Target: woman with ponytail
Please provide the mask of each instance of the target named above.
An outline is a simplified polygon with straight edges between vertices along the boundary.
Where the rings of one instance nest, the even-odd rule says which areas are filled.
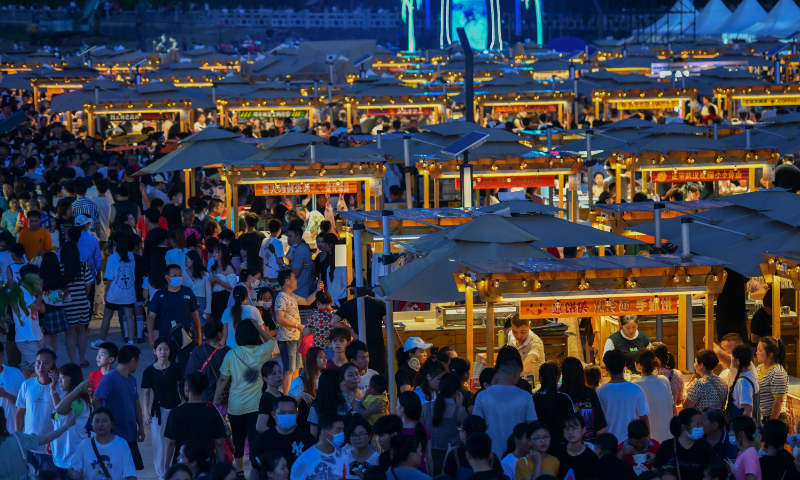
[[[422,403],[423,404],[433,401],[437,398],[437,392],[439,388],[439,383],[443,375],[447,370],[445,366],[435,358],[431,357],[422,365],[415,381],[415,388],[414,392],[419,396]]]
[[[106,284],[105,295],[104,315],[100,331],[100,338],[92,344],[93,348],[98,348],[106,339],[114,311],[124,315],[129,335],[127,339],[129,345],[134,345],[134,337],[136,333],[136,320],[134,314],[134,305],[136,301],[136,293],[133,279],[136,279],[134,258],[129,254],[126,233],[118,232],[113,235],[114,253],[110,255],[106,264],[105,275]]]
[[[256,321],[260,327],[261,323],[261,317],[260,313],[256,307],[249,305],[248,289],[244,285],[239,285],[234,288],[232,293],[234,301],[234,305],[226,309],[222,315],[223,333],[223,342],[229,347],[234,349],[237,345],[233,333],[238,325],[243,319],[251,319]]]
[[[465,408],[461,405],[463,398],[459,391],[461,386],[460,378],[455,373],[444,373],[439,382],[439,393],[434,401],[423,404],[422,409],[421,421],[431,434],[431,451],[434,467],[433,472],[441,472],[448,446],[459,444],[459,427],[468,414]]]
[[[752,417],[758,412],[758,379],[754,376],[750,367],[753,357],[752,349],[748,346],[744,345],[737,345],[732,352],[730,369],[731,373],[735,372],[735,378],[729,390],[727,402],[725,409],[729,419],[733,419],[741,416]]]
[[[656,373],[667,378],[671,389],[673,402],[673,407],[672,416],[678,415],[676,405],[682,405],[684,398],[684,381],[683,376],[680,370],[675,369],[675,365],[674,356],[668,350],[665,344],[655,341],[652,345],[655,356],[658,361],[659,367]]]
[[[631,382],[638,386],[644,391],[648,406],[650,411],[648,415],[650,431],[650,437],[661,443],[671,438],[669,428],[673,407],[671,391],[668,380],[664,377],[654,373],[658,365],[655,358],[655,354],[650,350],[639,350],[635,356],[636,369],[641,373],[641,377]]]
[[[663,442],[659,447],[653,464],[654,468],[668,472],[682,480],[702,480],[704,476],[704,467],[717,461],[717,456],[711,444],[702,440],[704,434],[703,425],[703,418],[701,412],[693,408],[685,408],[670,421],[670,429],[673,439]]]
[[[501,465],[503,468],[503,473],[511,479],[515,479],[515,470],[517,461],[530,453],[530,442],[527,433],[528,423],[521,423],[516,425],[507,440],[507,445],[502,457]]]
[[[760,364],[758,372],[759,379],[758,383],[761,421],[763,423],[771,419],[779,419],[788,425],[790,429],[785,399],[788,389],[788,375],[786,369],[786,352],[784,344],[781,340],[769,336],[760,338],[757,349],[756,356]]]
[[[430,443],[431,435],[427,428],[420,421],[422,406],[419,397],[415,392],[402,392],[398,394],[396,407],[397,415],[403,420],[403,428],[402,433],[405,435],[417,436],[422,446],[422,458],[418,468],[422,472],[432,476],[433,472],[433,463],[430,461],[432,456]]]
[[[761,451],[761,433],[757,428],[754,420],[750,417],[741,416],[732,420],[731,424],[739,453],[731,470],[736,480],[762,480],[762,474],[760,466],[758,450]]]
[[[539,378],[541,382],[541,388],[533,396],[533,401],[536,411],[537,418],[546,423],[552,435],[551,445],[558,445],[562,443],[563,437],[560,427],[563,419],[567,416],[576,412],[573,402],[569,395],[558,391],[558,381],[561,374],[558,363],[549,360],[540,366],[539,373]]]

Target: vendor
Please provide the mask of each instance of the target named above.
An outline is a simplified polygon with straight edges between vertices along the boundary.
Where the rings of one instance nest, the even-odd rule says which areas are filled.
[[[638,330],[638,316],[632,315],[620,317],[620,330],[609,337],[604,347],[603,356],[607,351],[614,350],[620,350],[625,356],[627,368],[632,372],[637,373],[634,362],[634,357],[639,350],[645,349],[650,347],[650,341],[648,336],[644,333]]]
[[[521,319],[518,314],[511,317],[511,335],[508,339],[508,345],[517,349],[521,356],[523,364],[522,376],[533,376],[535,381],[538,381],[538,374],[539,368],[545,361],[544,349],[542,340],[535,334],[531,332],[530,321],[525,319]]]
[[[753,345],[757,346],[761,338],[771,336],[773,332],[772,317],[772,288],[768,287],[762,299],[762,305],[752,316],[750,327],[750,340]]]
[[[398,349],[396,357],[398,366],[395,378],[398,393],[415,390],[415,381],[420,367],[427,359],[427,351],[433,344],[425,343],[420,337],[410,337],[406,341],[403,347]]]

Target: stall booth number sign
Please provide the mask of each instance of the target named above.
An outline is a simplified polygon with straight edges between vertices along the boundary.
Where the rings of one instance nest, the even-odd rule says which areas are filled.
[[[730,180],[730,181],[749,180],[749,173],[747,169],[715,169],[713,170],[696,170],[680,171],[676,172],[672,171],[659,171],[653,174],[653,181],[657,183],[679,183],[703,181]]]
[[[531,176],[491,177],[473,177],[473,189],[519,188],[540,187],[550,187],[554,186],[554,176],[538,176],[535,175]],[[456,184],[455,189],[459,191],[461,187],[459,177],[454,180]]]
[[[304,183],[277,183],[259,184],[256,189],[256,196],[263,196],[290,195],[305,194],[355,194],[358,190],[358,186],[357,182],[317,182],[313,183],[308,182]]]
[[[258,110],[240,110],[238,113],[238,119],[276,119],[293,118],[306,117],[306,110],[270,110],[266,111]]]
[[[142,112],[140,113],[107,114],[106,115],[107,120],[116,122],[123,121],[131,121],[135,120],[144,121],[162,121],[171,118],[171,114],[159,113]]]
[[[659,297],[614,297],[607,299],[596,298],[586,299],[577,298],[561,299],[546,299],[521,302],[520,317],[527,319],[541,319],[563,317],[623,316],[628,315],[673,314],[678,312],[678,297],[674,295],[657,296]]]

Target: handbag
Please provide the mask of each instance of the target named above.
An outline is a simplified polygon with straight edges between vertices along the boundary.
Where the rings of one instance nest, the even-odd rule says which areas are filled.
[[[102,459],[96,444],[96,440],[95,437],[92,437],[91,440],[92,447],[98,463],[107,479],[111,480],[112,478],[106,467],[104,462]]]
[[[230,392],[231,382],[227,382],[220,397],[220,404],[227,404]],[[211,360],[219,349],[222,347],[222,343],[214,349],[203,364],[199,370],[200,372],[204,372],[205,367],[209,364]],[[215,369],[214,370],[213,363],[210,368],[210,369],[216,380],[219,381],[219,375]],[[203,350],[205,354],[205,346],[203,346]]]
[[[36,480],[36,473],[34,468],[29,462],[28,464],[27,455],[23,448],[19,439],[18,435],[14,434],[10,434],[16,439],[21,454],[24,462],[27,464],[28,472],[28,480]]]

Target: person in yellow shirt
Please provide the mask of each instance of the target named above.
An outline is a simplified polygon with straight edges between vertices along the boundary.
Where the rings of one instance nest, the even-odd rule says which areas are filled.
[[[540,475],[545,474],[549,474],[558,477],[560,463],[557,457],[547,454],[551,441],[551,435],[547,426],[542,421],[534,421],[528,425],[527,432],[528,438],[531,445],[531,453],[519,459],[516,464],[515,475],[515,480],[525,480],[531,477],[536,478]]]
[[[380,375],[373,375],[370,380],[369,384],[369,388],[362,404],[365,408],[369,408],[375,401],[380,401],[384,403],[384,411],[370,415],[367,419],[370,425],[374,425],[378,418],[384,415],[388,415],[388,410],[389,400],[386,394],[387,382],[387,377]]]
[[[29,262],[33,261],[35,257],[40,256],[49,251],[53,250],[52,241],[50,232],[40,227],[41,213],[35,210],[28,211],[28,227],[22,229],[19,233],[18,243],[22,244],[25,249],[25,255]]]

